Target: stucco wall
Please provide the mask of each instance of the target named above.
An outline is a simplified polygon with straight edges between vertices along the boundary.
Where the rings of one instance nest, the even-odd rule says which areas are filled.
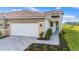
[[[26,18],[28,19],[8,19],[8,22],[17,23],[33,23],[44,22],[44,19],[30,19]]]
[[[8,19],[8,21],[10,24],[13,23],[37,23],[38,25],[38,36],[41,32],[45,32],[44,29],[44,19],[40,19],[42,18],[38,19],[13,19],[15,20],[11,19]],[[12,26],[8,27],[9,31],[10,34],[11,28],[10,27]],[[42,24],[42,27],[40,27],[40,24]]]
[[[60,14],[59,26],[59,34],[62,30],[62,16],[64,15]]]
[[[59,21],[59,17],[53,18],[49,15],[45,18],[50,20],[53,21]]]
[[[45,19],[45,24],[44,22],[45,26],[45,34],[47,30],[48,29],[50,28],[50,25],[48,19]]]
[[[45,26],[44,22],[39,22],[38,25],[39,34],[42,32],[46,32],[45,31],[44,28],[45,30]],[[42,26],[41,27],[41,25],[42,25]],[[45,34],[46,33],[44,33],[44,34]]]
[[[0,19],[0,29],[6,28],[5,27],[5,23],[6,23],[4,19]]]
[[[52,21],[59,21],[60,20],[59,17],[57,18],[52,18]]]
[[[57,31],[56,30],[56,23],[57,22],[53,21],[53,27],[51,27],[53,32]]]

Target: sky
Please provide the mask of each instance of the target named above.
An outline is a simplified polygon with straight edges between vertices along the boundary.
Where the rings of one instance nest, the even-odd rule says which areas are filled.
[[[56,10],[63,11],[64,13],[63,18],[63,22],[79,22],[79,7],[0,7],[0,13],[3,13],[7,12],[5,13],[10,12],[16,11],[29,10],[41,12],[46,12]]]

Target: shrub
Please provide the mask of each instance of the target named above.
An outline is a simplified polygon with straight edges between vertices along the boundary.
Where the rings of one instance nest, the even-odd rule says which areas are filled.
[[[43,45],[43,48],[47,48],[47,45]]]
[[[63,51],[68,51],[68,48],[63,48]]]
[[[58,49],[57,48],[53,48],[53,51],[58,51]]]
[[[43,37],[44,32],[42,32],[39,34],[40,38],[44,38]]]
[[[34,47],[37,47],[39,45],[35,44],[34,43]]]
[[[50,38],[52,34],[52,30],[53,29],[49,28],[46,33],[45,38],[46,39],[50,39]]]
[[[64,35],[65,33],[64,29],[63,31],[62,29],[61,35]]]
[[[2,37],[2,32],[0,30],[0,37]]]

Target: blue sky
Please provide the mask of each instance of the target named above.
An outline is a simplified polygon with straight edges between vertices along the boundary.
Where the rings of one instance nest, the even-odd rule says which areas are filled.
[[[78,22],[79,20],[79,7],[0,7],[0,13],[11,12],[16,11],[29,10],[35,11],[44,12],[55,10],[60,10],[64,12],[63,18],[63,22],[70,21],[68,22],[73,21],[77,22],[76,21]]]

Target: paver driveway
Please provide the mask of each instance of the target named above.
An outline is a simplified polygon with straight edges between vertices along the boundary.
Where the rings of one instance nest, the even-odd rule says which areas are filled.
[[[50,39],[51,40],[36,40],[38,39],[34,37],[30,37],[16,36],[12,36],[0,39],[0,51],[22,51],[30,45],[30,44],[35,43],[40,43],[47,44],[58,45],[59,43],[59,39],[57,34],[53,34]]]

